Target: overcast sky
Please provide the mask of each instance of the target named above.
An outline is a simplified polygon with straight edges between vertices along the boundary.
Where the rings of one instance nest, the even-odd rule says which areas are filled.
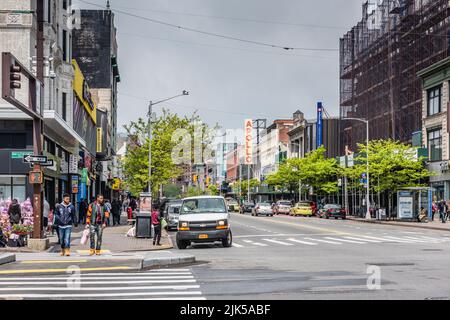
[[[155,101],[175,95],[185,89],[190,92],[190,96],[179,98],[155,108],[167,107],[179,114],[191,114],[196,108],[204,121],[211,124],[217,123],[224,128],[242,128],[245,118],[290,118],[297,109],[303,111],[307,118],[314,118],[316,102],[322,100],[330,115],[338,115],[339,95],[339,53],[335,51],[288,51],[234,41],[176,29],[135,18],[116,12],[119,51],[118,58],[122,81],[119,86],[119,104],[118,115],[119,131],[124,131],[121,126],[145,115],[150,98]],[[361,18],[361,0],[153,0],[111,0],[111,8],[187,27],[250,40],[291,47],[338,49],[340,37]],[[74,5],[88,9],[99,9],[75,0]],[[107,0],[85,0],[105,6]]]

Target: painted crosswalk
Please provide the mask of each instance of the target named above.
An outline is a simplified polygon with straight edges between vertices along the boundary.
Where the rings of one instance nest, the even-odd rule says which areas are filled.
[[[282,235],[271,237],[264,236],[258,237],[252,236],[252,240],[248,239],[245,239],[245,235],[234,240],[233,247],[241,249],[242,248],[252,248],[274,246],[282,247],[299,246],[310,246],[327,245],[331,246],[346,245],[364,245],[368,244],[373,245],[381,245],[387,243],[400,244],[408,244],[425,245],[449,243],[450,239],[449,237],[432,237],[414,234],[415,235],[391,235],[385,234],[377,236],[366,234],[360,234],[356,235],[343,235],[335,236],[325,235],[321,236],[317,235],[306,237],[305,235],[297,237],[292,236],[288,237]]]
[[[82,299],[93,298],[97,299],[130,300],[136,299],[143,300],[205,300],[195,278],[190,269],[162,269],[143,272],[97,273],[78,273],[74,269],[66,275],[57,275],[17,277],[0,277],[0,299]]]

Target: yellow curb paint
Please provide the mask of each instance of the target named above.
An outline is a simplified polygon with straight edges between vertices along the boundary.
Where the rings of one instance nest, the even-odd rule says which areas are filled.
[[[20,262],[22,264],[63,264],[68,263],[66,264],[73,263],[85,263],[88,261],[86,260],[25,260]]]
[[[15,270],[4,270],[0,271],[0,274],[17,274],[36,273],[44,273],[61,272],[65,272],[69,269],[65,268],[62,268],[64,269],[37,269]],[[126,266],[118,266],[116,267],[110,267],[88,268],[83,268],[77,269],[80,271],[104,271],[125,270],[129,270],[133,268]]]
[[[82,254],[89,254],[90,252],[90,250],[77,250],[77,253]],[[100,253],[103,254],[111,254],[111,251],[109,250],[101,250]]]

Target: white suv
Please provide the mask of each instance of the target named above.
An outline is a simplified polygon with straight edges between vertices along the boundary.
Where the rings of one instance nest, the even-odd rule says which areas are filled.
[[[192,197],[183,199],[180,211],[176,241],[179,249],[186,249],[192,243],[203,243],[220,241],[224,247],[232,247],[232,234],[230,224],[230,215],[228,212],[226,203],[224,197],[210,196],[200,196],[198,197]]]

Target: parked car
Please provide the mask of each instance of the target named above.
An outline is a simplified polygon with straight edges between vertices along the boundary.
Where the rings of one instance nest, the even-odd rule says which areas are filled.
[[[272,207],[270,203],[257,203],[254,209],[253,208],[252,216],[257,216],[261,215],[270,216],[272,217],[274,214]]]
[[[290,214],[290,212],[292,208],[291,202],[289,201],[283,200],[276,202],[274,209],[274,213],[278,215],[279,214]]]
[[[238,212],[240,211],[240,207],[238,201],[233,198],[228,198],[226,201],[229,213],[230,212]]]
[[[298,202],[291,210],[290,215],[293,216],[313,216],[314,213],[310,202]]]
[[[170,201],[167,205],[165,216],[167,220],[168,224],[168,229],[171,230],[176,230],[178,227],[178,223],[181,205],[182,205],[182,200],[177,200],[173,201]]]
[[[208,243],[221,242],[224,247],[232,247],[232,233],[230,223],[230,215],[227,209],[227,205],[223,197],[213,196],[200,196],[198,197],[192,197],[184,199],[181,206],[178,227],[178,231],[176,235],[176,242],[179,249],[186,249],[192,243]]]
[[[240,213],[243,214],[247,213],[252,213],[254,208],[255,208],[255,204],[252,202],[244,201],[241,206],[240,209]]]
[[[319,212],[319,218],[327,218],[325,219],[333,218],[337,219],[341,218],[342,219],[346,219],[346,211],[341,205],[337,204],[326,204]]]

